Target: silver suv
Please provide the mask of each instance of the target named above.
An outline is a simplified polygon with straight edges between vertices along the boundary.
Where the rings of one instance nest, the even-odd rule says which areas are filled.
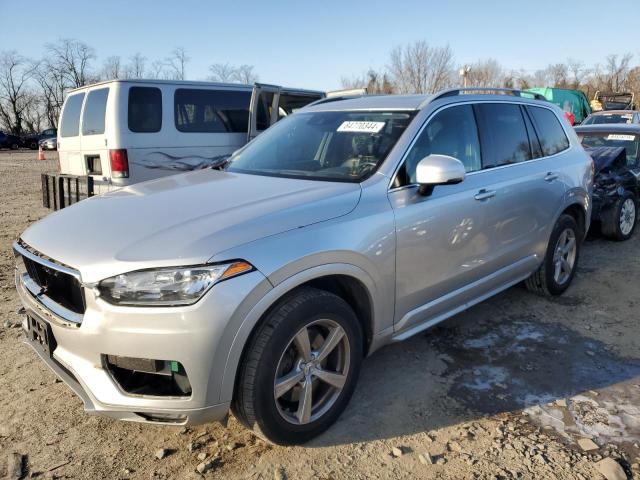
[[[452,90],[429,96],[373,96],[322,100],[286,118],[234,154],[222,170],[207,169],[138,184],[75,204],[32,225],[14,245],[17,260],[16,283],[27,315],[23,325],[29,342],[42,359],[83,399],[86,410],[120,419],[170,424],[190,424],[225,419],[230,408],[244,425],[276,444],[303,443],[328,428],[343,411],[354,390],[363,358],[386,344],[407,338],[521,281],[540,294],[559,295],[567,289],[575,273],[581,244],[589,225],[592,164],[558,107],[514,92]]]

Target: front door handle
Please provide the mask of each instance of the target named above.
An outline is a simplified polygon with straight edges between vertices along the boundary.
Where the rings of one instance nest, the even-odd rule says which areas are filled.
[[[550,182],[554,181],[554,180],[558,179],[559,175],[557,173],[553,172],[548,172],[544,178],[545,181]]]
[[[495,190],[491,190],[481,189],[474,197],[475,199],[479,201],[485,200],[495,196],[496,195],[496,191]]]

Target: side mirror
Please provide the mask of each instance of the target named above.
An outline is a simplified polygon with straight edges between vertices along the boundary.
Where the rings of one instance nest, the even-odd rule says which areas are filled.
[[[434,187],[438,185],[456,184],[462,182],[465,177],[465,167],[461,161],[451,156],[435,154],[432,154],[420,160],[416,168],[416,180],[420,187],[420,195],[430,195]]]

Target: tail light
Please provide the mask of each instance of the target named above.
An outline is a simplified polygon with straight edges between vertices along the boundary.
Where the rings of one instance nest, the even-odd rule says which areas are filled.
[[[109,150],[109,154],[111,170],[111,174],[112,178],[129,178],[129,168],[127,150],[125,149],[117,149],[115,150]]]

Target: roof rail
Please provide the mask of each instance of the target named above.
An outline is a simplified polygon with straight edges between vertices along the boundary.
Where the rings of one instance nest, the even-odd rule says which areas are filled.
[[[442,91],[438,93],[428,101],[432,102],[438,99],[453,96],[465,94],[489,94],[493,93],[505,95],[510,95],[525,98],[529,98],[546,101],[546,98],[542,95],[537,93],[508,88],[478,87],[464,87],[460,88],[454,88]]]

